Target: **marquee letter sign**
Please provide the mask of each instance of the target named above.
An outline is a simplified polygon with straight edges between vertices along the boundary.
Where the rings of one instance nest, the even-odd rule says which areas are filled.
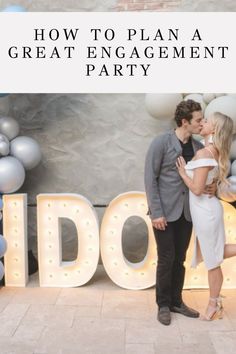
[[[43,194],[37,196],[38,228],[38,253],[39,269],[40,285],[47,287],[72,287],[84,285],[91,279],[95,272],[97,267],[99,256],[99,227],[96,213],[90,202],[85,198],[79,195],[73,194]],[[76,260],[71,262],[62,262],[62,244],[61,235],[60,218],[67,218],[73,221],[77,229],[78,243],[78,252]]]
[[[151,222],[147,214],[147,203],[145,194],[141,192],[128,192],[118,196],[111,201],[103,217],[100,234],[100,246],[99,242],[99,226],[96,212],[91,203],[81,195],[75,194],[40,194],[37,198],[38,257],[40,286],[49,287],[74,287],[86,284],[93,276],[97,268],[99,257],[99,249],[101,249],[101,255],[104,267],[111,280],[119,286],[123,288],[136,290],[149,288],[155,284],[155,278],[157,261],[156,246]],[[3,234],[7,241],[8,247],[4,257],[5,275],[5,286],[25,286],[28,279],[27,234],[27,194],[16,194],[3,196]],[[148,231],[148,245],[147,252],[143,260],[137,263],[132,263],[125,257],[122,247],[122,232],[126,221],[132,216],[136,216],[140,218],[146,223]],[[75,261],[62,261],[62,247],[61,218],[67,218],[75,224],[78,240],[78,252]],[[193,245],[193,239],[191,241],[186,260],[186,267],[185,288],[201,288],[208,287],[207,272],[202,262],[197,269],[190,268]],[[222,202],[224,210],[224,219],[227,243],[236,243],[236,225],[235,208],[226,202]],[[236,288],[236,274],[235,257],[225,261],[222,266],[224,274],[224,288]]]
[[[145,194],[141,192],[130,192],[119,195],[111,202],[108,207],[103,218],[101,229],[101,253],[103,264],[109,276],[115,283],[123,288],[130,289],[143,289],[151,287],[155,284],[156,264],[156,249],[154,236],[149,217],[147,215],[147,204]],[[122,248],[122,232],[124,224],[128,218],[133,216],[137,216],[143,219],[148,227],[148,245],[147,254],[141,262],[137,263],[131,263],[124,256]]]

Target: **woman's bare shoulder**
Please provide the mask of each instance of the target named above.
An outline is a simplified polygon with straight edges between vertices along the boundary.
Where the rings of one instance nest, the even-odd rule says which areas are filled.
[[[212,155],[205,147],[203,148],[198,150],[195,155],[195,159],[206,158],[211,158],[212,156]]]

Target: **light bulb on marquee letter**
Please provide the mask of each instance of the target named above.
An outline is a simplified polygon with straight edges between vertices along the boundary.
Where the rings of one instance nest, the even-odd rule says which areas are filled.
[[[103,264],[107,273],[114,282],[122,288],[131,289],[145,289],[155,285],[156,263],[156,249],[154,236],[152,226],[150,219],[147,215],[147,203],[145,194],[141,192],[127,192],[116,197],[109,205],[103,218],[101,229],[101,253]],[[137,216],[143,219],[147,225],[148,229],[148,245],[147,254],[141,262],[137,263],[131,263],[124,256],[122,248],[122,232],[124,224],[128,218],[133,216]]]
[[[7,241],[7,251],[4,257],[5,278],[5,282],[6,286],[16,286],[23,287],[27,284],[28,280],[28,262],[27,217],[27,194],[18,194],[14,195],[3,195],[3,234]]]
[[[99,254],[99,229],[97,215],[91,203],[84,197],[77,194],[42,194],[37,196],[38,234],[38,250],[39,270],[40,286],[51,287],[72,287],[84,285],[91,279],[95,272],[98,264]],[[67,218],[73,221],[76,227],[79,245],[77,259],[71,262],[62,262],[62,248],[61,235],[60,218]]]

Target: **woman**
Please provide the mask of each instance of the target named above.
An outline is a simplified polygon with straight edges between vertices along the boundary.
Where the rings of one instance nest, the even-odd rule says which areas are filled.
[[[204,121],[201,133],[205,141],[205,147],[197,152],[193,159],[186,164],[183,158],[179,157],[176,164],[180,175],[190,191],[190,208],[195,236],[195,246],[192,266],[196,267],[199,262],[203,260],[208,270],[208,277],[210,296],[208,305],[205,314],[200,318],[204,320],[212,320],[215,318],[222,318],[223,314],[223,309],[220,295],[223,279],[221,264],[224,258],[228,258],[236,255],[236,244],[225,244],[225,235],[223,215],[223,209],[221,204],[217,197],[210,197],[203,193],[205,186],[211,183],[216,178],[218,184],[225,183],[228,169],[228,164],[230,148],[232,140],[233,124],[232,119],[220,113],[213,113],[208,120]]]

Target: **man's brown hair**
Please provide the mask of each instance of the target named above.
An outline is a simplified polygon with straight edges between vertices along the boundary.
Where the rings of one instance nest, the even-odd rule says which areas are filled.
[[[177,105],[177,107],[175,113],[175,118],[174,118],[178,127],[181,127],[182,125],[182,119],[186,119],[189,123],[193,117],[192,118],[192,113],[196,111],[200,111],[202,110],[201,105],[193,100],[189,99],[190,100],[182,101]]]

